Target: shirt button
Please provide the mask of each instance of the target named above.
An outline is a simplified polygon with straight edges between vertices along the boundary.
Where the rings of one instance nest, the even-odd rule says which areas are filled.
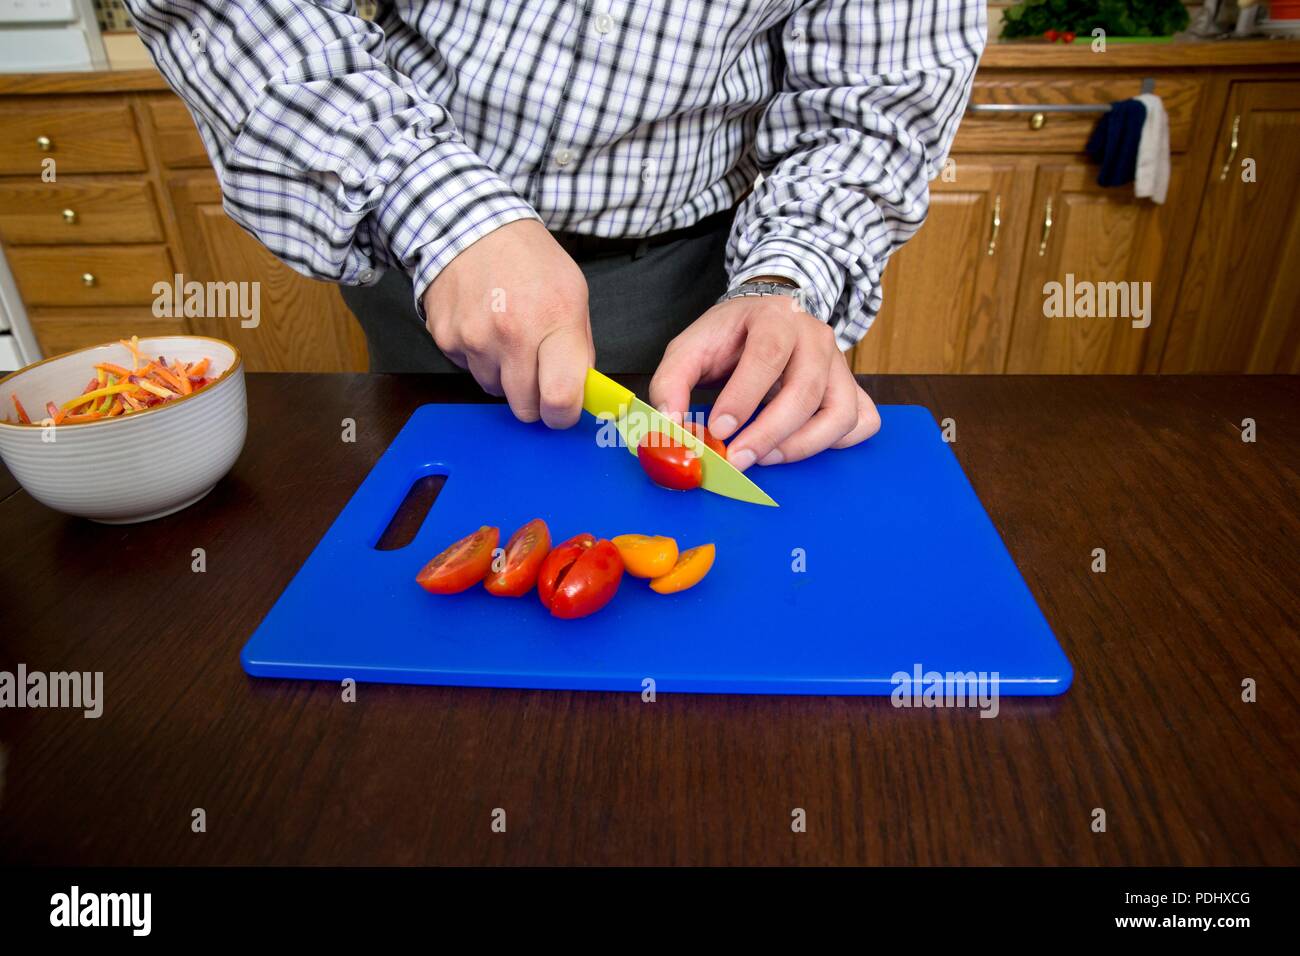
[[[598,34],[605,35],[611,32],[614,25],[612,17],[606,13],[601,13],[596,15],[594,22],[594,28]]]
[[[554,156],[555,164],[561,167],[567,166],[572,162],[574,155],[571,150],[565,148],[557,151]]]
[[[374,280],[375,274],[374,270],[368,267],[360,270],[357,277],[361,285],[368,285]]]

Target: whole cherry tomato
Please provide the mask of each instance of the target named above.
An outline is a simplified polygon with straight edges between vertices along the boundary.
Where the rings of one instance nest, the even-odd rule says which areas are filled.
[[[1044,35],[1048,42],[1055,42],[1059,35],[1057,30],[1051,29],[1045,31]]]
[[[606,539],[595,540],[591,534],[581,534],[555,548],[544,560],[538,580],[539,598],[555,617],[566,619],[584,617],[604,607],[616,594],[624,572],[623,562],[614,544]]]
[[[675,490],[688,490],[696,488],[701,484],[703,471],[700,459],[693,449],[689,449],[665,433],[651,431],[642,438],[637,450],[639,460],[643,469],[651,480],[663,487]]]
[[[1073,44],[1076,38],[1076,34],[1071,31],[1067,31],[1061,35],[1064,43],[1069,44]]]
[[[506,545],[501,569],[488,575],[484,583],[486,590],[495,595],[517,597],[527,593],[536,583],[541,566],[550,549],[550,536],[546,523],[539,518],[528,522],[513,534]]]
[[[454,543],[430,561],[418,574],[416,580],[419,585],[429,592],[437,594],[453,594],[466,590],[483,579],[491,568],[492,556],[499,539],[499,528],[483,525],[479,530]]]

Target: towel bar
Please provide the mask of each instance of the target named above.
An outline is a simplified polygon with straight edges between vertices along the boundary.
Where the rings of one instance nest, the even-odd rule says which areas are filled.
[[[968,104],[967,111],[973,113],[1024,113],[1028,114],[1043,113],[1103,113],[1111,111],[1111,104],[1106,103],[1090,104]],[[1154,93],[1155,83],[1152,77],[1142,79],[1141,93]]]

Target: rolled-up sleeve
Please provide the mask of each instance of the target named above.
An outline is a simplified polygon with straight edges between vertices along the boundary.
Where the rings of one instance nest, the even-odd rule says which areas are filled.
[[[851,347],[865,334],[881,307],[881,275],[890,255],[919,229],[928,210],[929,184],[944,162],[968,98],[974,72],[985,42],[986,14],[983,0],[914,0],[910,2],[857,3],[846,0],[811,0],[798,4],[781,31],[785,68],[778,93],[759,119],[755,148],[763,178],[739,209],[728,244],[727,269],[733,284],[758,275],[780,275],[800,284],[805,308],[834,327],[841,348]]]
[[[225,211],[282,260],[305,275],[348,284],[365,283],[380,269],[401,268],[414,278],[417,303],[424,289],[459,252],[501,225],[538,214],[464,142],[446,110],[384,61],[384,31],[357,16],[353,2],[277,0],[126,0],[128,8],[161,73],[189,107],[220,180]]]

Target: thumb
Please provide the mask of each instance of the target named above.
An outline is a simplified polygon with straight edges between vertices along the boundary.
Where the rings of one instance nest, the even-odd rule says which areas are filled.
[[[569,428],[580,418],[587,370],[590,366],[590,335],[581,325],[569,324],[550,331],[539,344],[536,356],[541,417],[550,428]]]

